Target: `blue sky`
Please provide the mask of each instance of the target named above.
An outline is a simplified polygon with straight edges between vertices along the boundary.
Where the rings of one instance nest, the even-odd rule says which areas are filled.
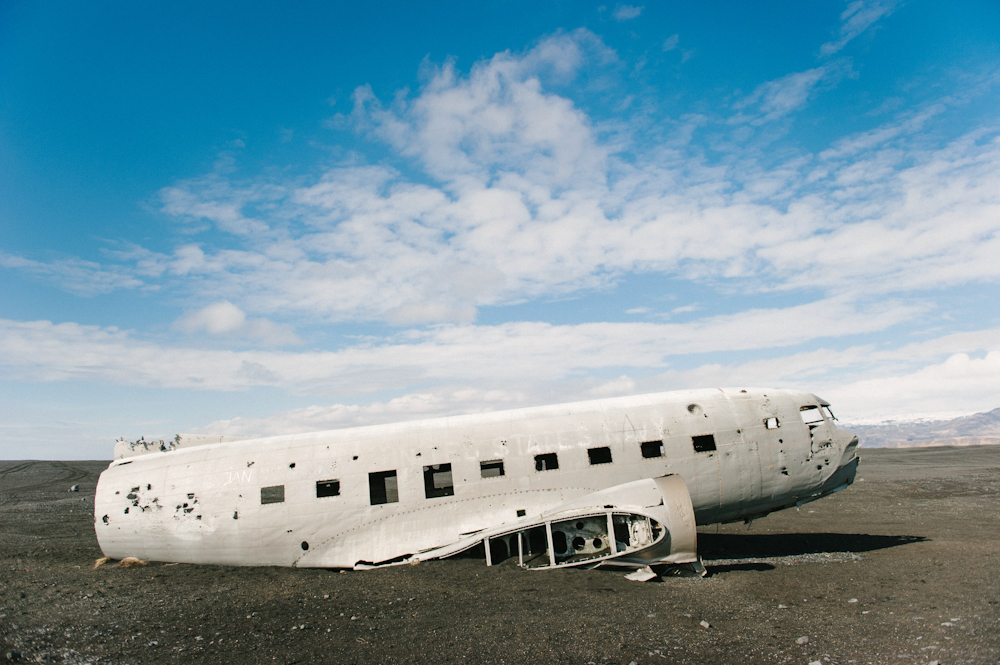
[[[690,387],[756,385],[804,388],[831,399],[844,421],[947,416],[1000,407],[1000,39],[1000,5],[860,0],[852,2],[610,4],[569,2],[423,3],[4,3],[0,17],[0,458],[104,458],[118,436],[160,438],[182,431],[264,435]]]

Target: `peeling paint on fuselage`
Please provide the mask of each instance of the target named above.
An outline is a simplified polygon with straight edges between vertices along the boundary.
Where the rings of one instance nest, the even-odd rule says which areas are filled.
[[[758,388],[672,392],[303,434],[199,445],[116,460],[100,477],[95,505],[95,527],[101,548],[107,556],[198,563],[350,568],[360,561],[383,561],[449,544],[469,533],[522,521],[592,493],[636,480],[678,474],[687,484],[698,525],[749,519],[820,497],[853,481],[856,439],[827,419],[809,429],[799,414],[802,406],[826,404],[809,393]],[[453,495],[428,498],[424,467],[449,464]],[[369,474],[395,471],[397,501],[373,505]],[[558,469],[536,471],[535,455],[557,454]],[[588,448],[608,447],[612,462],[591,465]],[[503,474],[487,477],[479,462],[502,461]],[[695,452],[691,437],[708,437],[716,449]],[[328,494],[335,481],[338,494],[320,496],[320,482]],[[662,450],[662,456],[644,457],[644,452]],[[776,418],[779,426],[767,429],[768,418]]]

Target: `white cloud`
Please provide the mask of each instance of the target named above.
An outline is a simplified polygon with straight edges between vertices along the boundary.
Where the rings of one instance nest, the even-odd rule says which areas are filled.
[[[902,414],[972,413],[997,408],[1000,394],[1000,350],[995,350],[977,358],[964,353],[954,354],[943,362],[926,366],[907,374],[884,376],[852,382],[832,388],[828,392],[842,404],[842,410],[856,420],[873,421],[891,419]]]
[[[189,433],[205,433],[235,436],[264,436],[325,430],[409,420],[461,413],[469,413],[522,406],[527,398],[523,393],[495,390],[441,388],[431,391],[406,394],[388,401],[363,404],[351,404],[315,405],[260,417],[238,418],[217,421],[196,429]]]
[[[941,290],[1000,281],[1000,143],[995,126],[956,131],[954,110],[975,94],[945,96],[807,154],[793,145],[768,143],[822,92],[853,72],[843,56],[762,83],[726,109],[652,122],[654,101],[628,98],[608,121],[604,104],[623,90],[613,82],[626,68],[595,34],[581,30],[544,38],[524,52],[502,52],[460,71],[453,61],[424,67],[421,88],[379,100],[367,86],[355,90],[352,107],[330,123],[390,151],[384,160],[371,164],[359,153],[294,178],[277,168],[265,176],[241,179],[231,160],[210,174],[174,183],[160,192],[161,210],[175,219],[184,240],[164,250],[119,244],[104,264],[76,259],[42,262],[0,253],[0,265],[46,279],[75,294],[94,295],[121,289],[166,289],[193,308],[175,321],[174,330],[194,337],[170,344],[139,332],[70,323],[0,321],[0,367],[5,376],[34,381],[88,381],[118,385],[228,391],[263,386],[345,402],[378,390],[398,397],[368,404],[337,404],[215,424],[228,434],[298,431],[605,395],[734,383],[797,386],[837,400],[852,417],[993,407],[999,332],[982,330],[924,339],[923,324],[949,329]],[[699,310],[695,303],[633,322],[553,325],[535,320],[476,326],[478,310],[610,288],[640,273],[654,273],[678,293],[644,294],[639,302],[703,302],[705,289],[748,298],[741,311],[678,323],[646,323]],[[302,342],[283,320],[304,324],[381,321],[398,327],[395,332],[355,339],[334,350],[268,349]],[[852,2],[842,16],[839,34],[821,49],[828,57],[895,9],[892,2]],[[802,305],[754,309],[762,292]],[[915,341],[890,343],[876,333],[904,326]],[[615,18],[635,19],[643,7],[618,5]],[[731,150],[723,144],[738,132],[751,136]],[[678,34],[663,41],[663,51],[679,50]],[[650,314],[650,307],[634,307],[627,314]],[[711,363],[693,354],[716,354]]]
[[[227,301],[222,301],[185,315],[178,319],[175,324],[179,329],[190,334],[202,331],[215,335],[234,332],[242,328],[246,322],[246,315],[240,308]]]
[[[557,391],[547,391],[544,386],[533,382],[527,391],[509,392],[475,388],[464,389],[442,388],[427,392],[409,393],[389,401],[366,404],[315,406],[258,417],[218,421],[197,430],[202,432],[237,435],[265,435],[319,430],[556,402],[706,386],[756,386],[796,388],[816,393],[832,402],[836,412],[844,422],[876,421],[902,414],[960,414],[996,408],[1000,387],[1000,330],[992,329],[942,337],[890,350],[878,351],[872,344],[839,350],[825,348],[731,365],[707,364],[687,370],[671,370],[638,380],[625,375],[588,388],[586,384],[562,381]],[[864,377],[857,380],[843,380],[844,375]]]
[[[623,21],[635,19],[640,15],[644,8],[644,6],[623,5],[618,5],[613,13],[613,17],[618,21]]]
[[[264,222],[244,216],[242,209],[249,201],[260,198],[261,191],[235,191],[229,183],[216,176],[210,176],[199,180],[186,183],[185,187],[167,187],[160,192],[164,212],[182,219],[190,219],[209,220],[226,232],[242,235],[267,232],[268,227]]]
[[[117,329],[68,323],[0,321],[0,364],[10,375],[37,381],[94,380],[126,385],[227,390],[238,390],[257,385],[278,386],[294,392],[398,390],[419,381],[449,382],[490,381],[551,381],[565,379],[575,372],[614,367],[663,367],[670,355],[777,348],[819,339],[883,330],[918,315],[923,307],[890,302],[869,307],[838,298],[781,309],[762,309],[705,318],[682,324],[644,323],[590,323],[571,325],[519,322],[491,326],[445,325],[422,331],[412,330],[390,339],[370,340],[335,351],[309,351],[219,350],[163,346]],[[224,312],[210,322],[220,330],[233,325],[235,315]],[[200,329],[208,330],[209,317],[195,318]]]
[[[124,268],[118,266],[104,267],[97,263],[76,258],[61,259],[50,262],[40,262],[0,251],[0,267],[24,271],[52,282],[59,288],[79,296],[90,297],[122,289],[151,288]]]
[[[384,321],[397,325],[475,322],[478,309],[608,287],[628,273],[653,272],[709,284],[728,282],[747,292],[812,289],[828,294],[903,293],[999,279],[996,244],[1000,235],[1000,148],[995,137],[977,130],[932,150],[920,141],[948,104],[931,104],[870,131],[843,138],[817,157],[798,155],[767,169],[749,160],[707,166],[699,155],[653,145],[634,127],[598,125],[569,99],[547,88],[573,84],[581,73],[614,69],[614,55],[592,33],[582,30],[545,39],[523,54],[505,52],[475,64],[466,76],[449,64],[427,70],[424,88],[384,106],[366,89],[359,90],[349,124],[425,170],[411,178],[384,164],[343,163],[309,178],[238,181],[219,173],[174,184],[162,192],[163,209],[186,223],[210,224],[225,234],[158,253],[134,247],[112,254],[135,267],[88,265],[90,290],[149,284],[174,286],[193,299],[227,301],[274,320],[296,317],[309,322]],[[739,122],[763,123],[790,116],[819,88],[831,84],[849,70],[839,61],[764,83],[739,103]],[[683,120],[689,135],[712,124],[707,115]],[[24,269],[55,271],[50,264],[23,264]]]
[[[837,81],[850,71],[847,62],[841,61],[800,72],[795,72],[759,85],[751,94],[735,103],[734,107],[742,112],[729,120],[733,123],[748,122],[753,125],[760,125],[781,119],[804,107],[816,90],[823,85],[827,86],[835,85]]]
[[[813,392],[832,402],[836,413],[846,422],[874,422],[911,415],[964,414],[997,408],[999,394],[1000,328],[944,336],[891,349],[879,349],[873,344],[838,349],[821,347],[808,351],[731,364],[711,363],[684,370],[671,369],[636,381],[636,392],[711,386],[752,386],[793,388]]]
[[[821,54],[825,56],[831,55],[842,49],[846,44],[866,30],[880,19],[892,13],[898,3],[898,0],[852,0],[840,16],[841,24],[836,39],[823,44],[820,49]]]
[[[605,397],[627,395],[634,393],[636,389],[636,381],[626,375],[622,375],[617,379],[605,382],[587,391],[589,395],[596,397]]]
[[[568,99],[545,91],[541,80],[571,81],[585,61],[614,57],[594,34],[582,30],[546,39],[519,58],[506,51],[474,65],[467,78],[461,77],[450,61],[434,71],[417,97],[406,101],[398,99],[391,107],[384,107],[367,87],[356,90],[353,117],[358,126],[394,146],[404,155],[418,159],[430,175],[448,183],[451,190],[462,192],[466,187],[516,177],[551,188],[603,182],[608,149],[597,142],[587,116]],[[529,182],[517,182],[522,188]]]
[[[193,312],[183,315],[175,321],[174,327],[179,330],[188,334],[203,332],[212,335],[240,336],[265,345],[277,346],[301,344],[301,341],[290,326],[276,323],[263,318],[247,319],[245,312],[229,301],[220,301]]]
[[[474,320],[476,307],[597,287],[630,270],[677,272],[692,279],[755,277],[746,287],[905,290],[996,279],[993,243],[1000,225],[995,211],[1000,199],[1000,148],[976,133],[935,151],[908,152],[892,145],[845,164],[827,157],[824,173],[806,182],[807,165],[765,174],[742,173],[743,188],[726,197],[684,185],[668,169],[651,164],[613,186],[555,193],[519,178],[488,186],[469,187],[456,197],[426,185],[409,184],[393,171],[379,167],[344,167],[331,170],[316,184],[292,190],[280,218],[297,217],[300,224],[276,239],[268,236],[250,248],[208,251],[196,245],[180,246],[172,256],[146,258],[170,274],[193,277],[217,296],[250,304],[255,311],[307,313],[329,319],[383,319],[400,323]],[[767,200],[778,196],[781,207]]]

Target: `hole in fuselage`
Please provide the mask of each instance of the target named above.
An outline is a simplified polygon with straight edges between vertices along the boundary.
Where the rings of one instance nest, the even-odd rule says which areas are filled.
[[[566,553],[568,549],[567,537],[565,533],[561,531],[552,531],[552,537],[554,550],[557,555],[561,555]]]

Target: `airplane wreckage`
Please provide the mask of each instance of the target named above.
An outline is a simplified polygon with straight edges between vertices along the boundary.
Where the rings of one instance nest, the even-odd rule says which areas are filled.
[[[368,569],[447,557],[482,545],[487,566],[512,557],[527,569],[609,565],[639,568],[662,563],[703,573],[696,546],[696,526],[753,519],[830,495],[853,483],[857,467],[857,437],[837,427],[828,403],[809,393],[762,389],[720,389],[662,393],[257,439],[178,435],[174,442],[117,441],[114,460],[97,483],[94,530],[107,557],[207,564]]]

